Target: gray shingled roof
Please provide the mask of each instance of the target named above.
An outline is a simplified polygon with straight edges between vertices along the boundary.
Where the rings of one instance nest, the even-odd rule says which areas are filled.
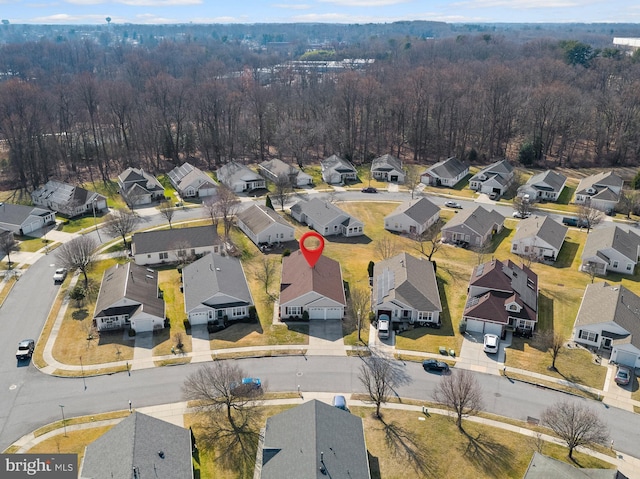
[[[189,430],[138,412],[134,412],[87,446],[80,475],[81,479],[111,479],[115,478],[128,479],[133,477],[133,469],[137,469],[138,477],[142,479],[155,477],[188,479],[193,477],[191,434]]]
[[[576,194],[588,194],[586,190],[590,188],[594,188],[598,191],[605,188],[611,187],[622,188],[623,184],[623,179],[612,171],[607,172],[603,172],[583,178],[580,182],[576,190]]]
[[[264,181],[264,178],[246,166],[234,161],[231,161],[218,168],[217,173],[218,180],[230,186],[239,181],[245,182]]]
[[[391,213],[386,217],[389,217],[404,213],[418,224],[423,224],[440,212],[440,208],[424,197],[417,200],[411,200],[401,204]]]
[[[523,479],[624,479],[627,477],[621,474],[614,469],[579,468],[558,460],[539,453],[535,451]]]
[[[37,216],[45,216],[53,213],[52,211],[38,207],[24,205],[20,205],[8,203],[0,203],[0,223],[20,226],[30,215]]]
[[[622,285],[612,285],[606,282],[587,284],[575,322],[575,326],[582,326],[612,322],[616,323],[629,332],[631,337],[626,340],[640,350],[640,297]]]
[[[342,305],[346,305],[346,301],[342,279],[340,263],[325,256],[321,256],[313,268],[310,267],[299,249],[283,259],[280,299],[280,303],[283,304],[298,298],[310,292],[314,292],[331,299]]]
[[[370,479],[370,474],[362,420],[359,416],[315,400],[313,400],[278,414],[267,419],[264,439],[261,472],[261,479],[282,479],[287,478],[324,479],[329,478]],[[324,466],[326,473],[321,472]]]
[[[348,161],[339,157],[336,155],[331,155],[330,157],[325,159],[321,161],[322,169],[333,169],[339,172],[355,172],[357,171],[353,165]]]
[[[180,166],[175,168],[168,173],[168,176],[171,182],[178,190],[182,191],[190,185],[196,184],[198,189],[203,185],[216,186],[215,182],[209,175],[187,162],[186,162]]]
[[[118,176],[120,182],[128,188],[132,188],[135,184],[149,192],[163,191],[164,187],[160,183],[156,177],[141,169],[129,167]]]
[[[262,205],[252,204],[254,205],[236,214],[237,218],[244,224],[255,234],[257,234],[263,231],[273,224],[278,223],[289,228],[294,229],[284,218],[272,209]]]
[[[157,252],[175,250],[179,246],[187,248],[196,248],[216,245],[223,243],[219,237],[216,229],[211,225],[206,226],[166,229],[134,233],[132,240],[132,249],[135,254],[145,254]]]
[[[209,253],[193,263],[184,267],[182,273],[185,302],[185,308],[188,312],[203,304],[213,307],[222,308],[237,306],[249,306],[254,304],[240,260],[233,257]]]
[[[535,215],[523,220],[518,224],[516,233],[513,238],[512,242],[516,242],[529,237],[537,237],[544,241],[555,248],[560,250],[565,239],[568,228],[547,216],[539,216]]]
[[[513,166],[506,160],[500,160],[484,168],[474,175],[470,180],[471,181],[476,180],[483,174],[489,177],[497,175],[503,179],[508,176],[513,172]]]
[[[441,178],[455,178],[463,172],[469,167],[455,157],[452,157],[437,163],[428,168],[424,174],[429,174]]]
[[[640,236],[631,231],[625,231],[617,226],[612,226],[600,228],[592,229],[587,238],[583,252],[582,258],[587,258],[596,256],[599,251],[604,249],[611,248],[635,262],[638,255],[638,247],[640,244]]]
[[[129,262],[124,264],[117,264],[108,269],[104,273],[96,304],[94,317],[109,316],[113,315],[113,305],[125,298],[135,303],[129,308],[132,312],[140,310],[160,318],[165,318],[165,305],[163,299],[158,297],[158,275],[154,270]],[[120,306],[115,309],[122,310]]]
[[[45,202],[54,202],[60,205],[64,205],[69,208],[84,205],[94,201],[94,198],[107,200],[104,196],[92,191],[87,190],[79,186],[75,186],[54,180],[50,180],[44,185],[33,191],[32,196],[35,203],[36,199]]]
[[[414,309],[418,311],[442,311],[441,303],[433,263],[427,260],[422,260],[403,252],[393,257],[375,264],[374,269],[374,294],[378,304],[396,299]],[[387,291],[385,296],[379,297],[377,287],[379,276],[385,274],[386,270],[390,272],[394,279],[393,287]]]
[[[385,154],[381,156],[376,158],[372,162],[371,169],[372,171],[376,170],[383,171],[389,171],[394,169],[398,171],[402,171],[402,164],[400,160],[392,155],[388,154]]]
[[[277,159],[266,160],[260,163],[259,167],[269,173],[274,177],[286,176],[288,177],[297,175],[301,170],[297,168],[292,165],[285,162],[280,159],[276,158]]]
[[[567,178],[563,175],[552,170],[548,170],[534,175],[528,180],[526,184],[544,191],[559,191],[565,183]]]
[[[350,216],[338,207],[328,201],[322,200],[318,198],[312,198],[311,200],[305,201],[301,201],[292,206],[291,210],[303,212],[306,216],[312,219],[314,224],[319,224],[324,225],[342,216]]]
[[[443,226],[442,230],[452,229],[463,224],[478,234],[483,236],[489,232],[493,228],[495,224],[502,225],[504,222],[504,216],[494,210],[487,210],[481,206],[477,206],[474,210],[469,209],[463,210],[457,214]]]

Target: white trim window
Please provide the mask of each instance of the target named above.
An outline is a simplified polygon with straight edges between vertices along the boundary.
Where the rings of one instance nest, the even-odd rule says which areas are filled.
[[[418,320],[425,321],[431,321],[433,318],[433,312],[429,311],[418,311]]]
[[[597,333],[591,331],[585,330],[580,330],[579,334],[579,338],[584,340],[587,341],[595,343],[597,341],[598,335]]]
[[[286,307],[285,308],[285,315],[292,316],[298,316],[302,315],[302,306],[288,306]]]
[[[234,307],[232,310],[232,317],[243,317],[247,315],[246,311],[246,307]]]

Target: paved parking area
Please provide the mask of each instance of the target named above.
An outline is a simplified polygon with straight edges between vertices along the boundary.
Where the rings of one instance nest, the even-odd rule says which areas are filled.
[[[500,341],[499,350],[498,354],[488,354],[483,351],[483,334],[477,333],[466,332],[460,352],[458,361],[456,363],[456,368],[463,368],[475,371],[499,375],[504,366],[505,354],[505,348],[511,344],[511,334],[509,332],[505,341]]]
[[[309,323],[309,342],[307,352],[310,355],[325,355],[329,354],[336,355],[346,355],[346,351],[344,347],[342,324],[341,320],[311,320]]]

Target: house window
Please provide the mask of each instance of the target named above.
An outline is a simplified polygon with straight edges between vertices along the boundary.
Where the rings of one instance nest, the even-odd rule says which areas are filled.
[[[598,334],[590,331],[582,330],[581,330],[579,334],[579,338],[590,342],[596,342],[598,337]]]
[[[619,264],[620,263],[616,260],[614,260],[612,266],[612,267],[617,269]]]
[[[518,307],[516,304],[511,304],[508,306],[508,310],[513,311],[518,311],[519,308]]]
[[[425,320],[429,321],[432,320],[433,316],[433,312],[421,311],[419,311],[418,314],[418,320]]]
[[[626,270],[629,271],[633,271],[633,263],[628,263],[626,267]]]
[[[234,307],[232,311],[232,315],[233,317],[237,317],[246,316],[246,308],[244,307]]]
[[[302,307],[300,306],[289,306],[285,308],[285,315],[292,316],[296,316],[296,315],[300,316],[302,313]]]
[[[168,253],[166,252],[163,252],[159,253],[159,258],[160,260],[164,260],[168,259]]]

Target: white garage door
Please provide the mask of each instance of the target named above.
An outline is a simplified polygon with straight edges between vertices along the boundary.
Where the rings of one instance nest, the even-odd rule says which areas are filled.
[[[636,360],[637,356],[632,353],[624,351],[619,351],[618,349],[615,359],[616,363],[627,366],[631,367],[635,367]]]
[[[502,327],[500,324],[490,323],[486,322],[485,325],[484,333],[487,334],[487,333],[494,334],[498,336],[501,336],[502,332]]]
[[[342,319],[342,308],[323,308],[317,307],[319,308],[309,308],[309,319]]]
[[[486,324],[482,321],[475,320],[471,319],[467,319],[467,331],[472,332],[483,333],[484,331],[484,324]]]

